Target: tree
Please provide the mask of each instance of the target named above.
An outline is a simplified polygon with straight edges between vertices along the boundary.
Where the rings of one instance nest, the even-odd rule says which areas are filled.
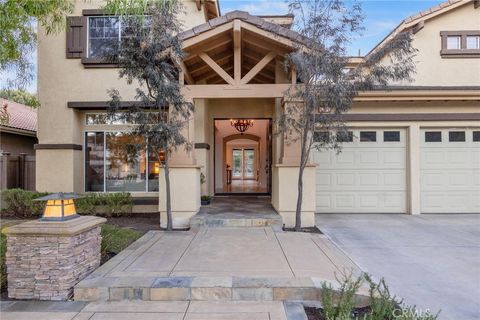
[[[2,73],[13,72],[15,79],[10,79],[6,80],[7,87],[23,87],[31,81],[33,77],[33,65],[31,61],[31,55],[35,48],[36,44],[36,22],[43,26],[48,34],[56,33],[63,27],[66,15],[72,12],[74,7],[74,0],[50,0],[46,1],[32,0],[4,0],[0,2],[0,70]]]
[[[291,0],[289,7],[296,19],[295,30],[310,41],[309,46],[298,46],[297,50],[287,56],[286,68],[294,67],[300,84],[292,86],[285,94],[285,112],[278,120],[278,129],[300,145],[300,158],[298,178],[295,231],[301,230],[301,217],[303,190],[303,176],[305,168],[309,161],[311,150],[335,149],[339,152],[341,143],[346,137],[346,128],[341,115],[350,109],[356,96],[362,91],[372,90],[379,87],[386,87],[393,81],[409,80],[415,69],[413,58],[415,51],[411,45],[411,36],[407,31],[396,35],[384,45],[369,55],[354,69],[347,68],[348,63],[347,48],[350,41],[362,31],[363,16],[361,6],[355,2],[339,0]]]
[[[0,98],[6,99],[35,108],[39,107],[40,105],[38,98],[34,95],[24,90],[13,90],[3,89],[5,90],[0,90]]]
[[[109,59],[118,63],[120,77],[126,79],[128,84],[138,84],[136,90],[135,103],[127,108],[122,108],[122,99],[118,90],[114,89],[108,91],[111,97],[109,113],[112,117],[124,119],[128,123],[132,124],[131,133],[145,138],[150,154],[155,154],[158,161],[164,168],[167,220],[167,231],[172,229],[171,197],[170,182],[170,159],[173,152],[180,147],[191,148],[191,144],[185,137],[182,132],[193,112],[193,104],[185,100],[181,93],[179,79],[179,72],[173,60],[184,56],[178,35],[181,30],[181,25],[177,17],[182,7],[180,1],[154,1],[146,2],[146,8],[130,7],[131,1],[112,0],[107,6],[111,11],[121,16],[122,22],[125,26],[125,36],[122,40],[120,45],[109,54]],[[137,15],[148,12],[148,16]]]

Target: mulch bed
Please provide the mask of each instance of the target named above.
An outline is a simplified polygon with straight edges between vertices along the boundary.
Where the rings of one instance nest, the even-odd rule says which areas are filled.
[[[323,232],[315,226],[313,227],[304,227],[298,232],[310,233],[323,234]],[[283,230],[283,231],[296,232],[295,229],[296,228],[288,228],[284,227]]]
[[[309,307],[305,307],[305,312],[307,316],[308,320],[327,320],[327,319],[323,314],[323,310],[320,308]],[[354,310],[351,318],[354,319],[364,319],[366,315],[370,314],[371,310],[371,308],[367,306],[368,307],[356,308]]]
[[[160,230],[160,216],[158,212],[151,213],[135,213],[129,216],[123,217],[115,217],[107,218],[107,223],[121,227],[127,228],[131,228],[139,231],[145,233],[151,230]]]

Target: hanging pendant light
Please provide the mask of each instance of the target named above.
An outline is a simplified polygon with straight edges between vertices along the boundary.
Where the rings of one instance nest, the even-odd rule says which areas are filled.
[[[242,134],[246,131],[251,127],[253,126],[253,120],[245,119],[231,119],[230,122],[231,126],[233,127]]]

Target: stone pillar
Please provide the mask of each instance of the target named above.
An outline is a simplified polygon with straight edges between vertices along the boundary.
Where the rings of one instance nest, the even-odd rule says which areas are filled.
[[[73,296],[73,286],[100,266],[101,243],[100,225],[104,223],[107,219],[90,216],[82,216],[66,221],[30,221],[4,229],[3,233],[7,235],[7,244],[6,261],[8,285],[8,297],[15,299],[60,300],[67,300]]]

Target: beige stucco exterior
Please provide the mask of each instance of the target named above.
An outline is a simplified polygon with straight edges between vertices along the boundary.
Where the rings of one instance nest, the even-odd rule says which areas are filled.
[[[190,151],[179,150],[173,157],[171,174],[174,227],[188,227],[189,219],[200,209],[200,195],[215,195],[215,149],[219,142],[215,140],[214,119],[242,118],[274,120],[283,112],[282,99],[284,90],[293,82],[282,66],[282,55],[277,55],[273,60],[273,84],[241,84],[241,80],[233,75],[231,80],[238,81],[233,85],[208,84],[204,81],[185,86],[185,95],[195,103],[195,112],[185,133],[189,140],[204,146]],[[423,28],[415,34],[413,45],[419,50],[415,58],[417,69],[414,82],[402,85],[439,87],[434,90],[426,88],[419,90],[377,93],[373,95],[361,95],[350,110],[350,114],[378,115],[417,114],[480,114],[479,93],[468,89],[461,92],[440,88],[447,86],[480,86],[480,58],[442,58],[440,54],[440,31],[457,30],[479,30],[480,11],[470,3],[426,21]],[[38,131],[39,145],[75,145],[85,147],[85,131],[119,131],[128,130],[128,126],[116,125],[86,125],[86,113],[106,112],[99,110],[81,110],[67,107],[69,102],[104,102],[109,100],[107,89],[117,88],[125,101],[134,100],[135,85],[129,85],[118,78],[118,68],[85,68],[80,59],[69,59],[65,58],[66,34],[48,35],[40,27],[38,51],[38,83],[39,97],[42,104],[38,114]],[[421,213],[420,198],[420,130],[427,127],[436,128],[480,128],[480,123],[465,116],[463,120],[422,120],[398,121],[393,118],[386,121],[352,121],[347,124],[355,128],[405,128],[407,132],[407,213],[416,214]],[[288,141],[274,130],[271,149],[271,204],[282,217],[286,226],[293,226],[296,202],[299,154],[297,145]],[[56,148],[37,149],[37,191],[85,192],[85,150]],[[313,226],[316,199],[315,180],[315,165],[310,165],[305,170],[302,212],[304,226]],[[189,29],[205,22],[205,12],[197,9],[195,1],[186,1],[185,29]],[[160,182],[160,192],[132,192],[133,197],[159,198],[162,226],[165,221],[165,200],[164,185]],[[269,34],[243,21],[234,20],[228,28],[241,28],[265,37]],[[101,2],[77,0],[74,15],[81,15],[83,9],[93,9],[101,7]],[[275,41],[284,48],[290,42],[279,37]],[[153,206],[137,206],[136,211],[149,211]],[[193,38],[188,40],[196,49],[198,45]],[[205,177],[205,183],[200,183],[201,172]],[[205,37],[204,42],[209,40],[203,33],[198,37]],[[231,38],[235,31],[227,35]],[[160,172],[161,181],[164,175]],[[229,29],[223,25],[227,33]]]

